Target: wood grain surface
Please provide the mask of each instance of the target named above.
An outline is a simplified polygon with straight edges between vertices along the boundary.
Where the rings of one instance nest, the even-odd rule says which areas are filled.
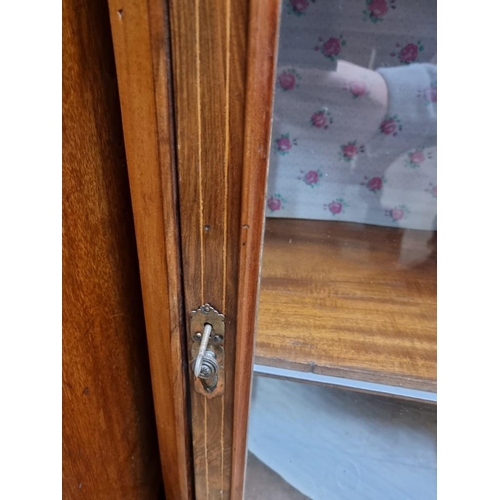
[[[265,193],[265,179],[271,115],[278,1],[269,2],[269,8],[256,8],[258,2],[252,2],[253,13],[260,12],[251,25],[255,29],[264,21],[257,33],[267,36],[260,41],[254,33],[253,52],[260,57],[250,72],[257,80],[252,82],[250,106],[256,105],[257,112],[246,106],[249,17],[249,5],[239,0],[219,0],[212,2],[170,0],[167,13],[161,0],[151,0],[147,5],[138,1],[109,0],[135,220],[160,443],[167,497],[184,499],[193,493],[182,479],[189,473],[189,445],[182,440],[181,434],[189,438],[186,408],[182,406],[184,375],[191,372],[186,365],[186,347],[176,336],[182,330],[188,345],[191,341],[184,326],[190,311],[207,302],[226,315],[224,395],[208,399],[193,390],[190,383],[192,445],[196,498],[240,498],[242,493],[247,413],[238,411],[238,445],[239,494],[231,494],[234,401],[249,405],[252,349],[243,354],[245,370],[239,374],[243,392],[234,398],[235,348],[240,335],[237,331],[238,288],[242,266],[246,268],[249,327],[241,335],[242,345],[252,346]],[[175,252],[179,225],[182,256]],[[253,139],[245,129],[249,121],[257,137]],[[240,261],[240,251],[248,242],[250,249]],[[170,322],[172,334],[169,340],[164,327]],[[254,226],[246,220],[255,216],[259,219]],[[258,183],[252,168],[251,161],[256,163]],[[170,106],[170,94],[174,97],[175,113]],[[183,288],[178,279],[182,263]],[[242,220],[242,197],[246,197],[243,206],[245,224]],[[163,199],[163,215],[157,208]],[[175,122],[175,138],[170,130]],[[175,298],[183,296],[183,305]],[[248,330],[252,337],[244,338]]]
[[[262,364],[432,391],[436,389],[436,233],[331,221],[318,221],[268,218],[266,225],[256,351],[256,362]]]
[[[64,499],[156,499],[161,485],[161,476],[137,257],[110,28],[106,3],[98,1],[63,0],[63,343],[63,413],[62,486]]]
[[[236,323],[241,187],[243,149],[247,18],[247,3],[239,0],[215,0],[211,3],[197,0],[173,0],[169,2],[171,24],[177,147],[183,269],[186,314],[207,302],[226,316],[225,343],[225,367],[224,394],[210,399],[191,389],[191,407],[196,499],[228,499],[230,486],[233,407],[234,358]]]
[[[181,274],[175,147],[174,140],[170,51],[169,22],[165,3],[161,0],[108,0],[118,78],[126,150],[139,259],[159,444],[166,498],[183,500],[193,498],[191,456],[191,438],[188,417],[187,374],[187,360]]]
[[[280,10],[280,0],[270,0],[263,2],[257,0],[250,3],[248,37],[243,177],[242,188],[238,288],[238,309],[237,325],[233,425],[231,499],[243,499],[246,468],[248,423],[253,366],[261,262],[263,245],[268,163],[270,145]]]

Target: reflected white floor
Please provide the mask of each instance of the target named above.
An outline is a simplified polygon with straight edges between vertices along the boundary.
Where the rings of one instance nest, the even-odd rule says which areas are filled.
[[[432,500],[436,498],[436,407],[429,405],[333,388],[256,376],[254,380],[249,433],[249,451],[300,493],[314,500]],[[255,480],[250,474],[248,480]]]

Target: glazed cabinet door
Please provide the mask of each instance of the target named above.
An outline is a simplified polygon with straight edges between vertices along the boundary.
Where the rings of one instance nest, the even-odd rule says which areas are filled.
[[[436,12],[434,1],[365,0],[361,1],[261,0],[109,0],[140,266],[163,474],[168,498],[252,500],[267,498],[360,500],[364,498],[430,500],[436,497],[436,266],[437,244],[436,125],[437,101]]]
[[[266,201],[266,219],[256,335],[253,389],[249,414],[248,459],[245,499],[274,498],[325,500],[432,500],[436,498],[436,426],[437,422],[436,329],[437,205],[437,156],[436,135],[437,101],[436,8],[434,0],[411,2],[395,0],[283,0],[281,10]]]
[[[110,0],[109,4],[141,274],[160,449],[167,497],[174,499],[242,499],[258,285],[264,219],[265,187],[269,151],[279,2],[230,0],[210,1]],[[202,344],[208,344],[205,354],[201,353],[199,366],[195,366]]]

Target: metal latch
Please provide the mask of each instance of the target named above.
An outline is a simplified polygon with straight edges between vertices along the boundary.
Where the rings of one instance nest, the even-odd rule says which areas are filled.
[[[209,304],[205,304],[196,310],[191,311],[190,331],[192,340],[191,355],[192,360],[191,365],[193,371],[195,390],[200,393],[208,397],[214,397],[223,393],[224,387],[224,333],[225,335],[224,315],[220,313]]]

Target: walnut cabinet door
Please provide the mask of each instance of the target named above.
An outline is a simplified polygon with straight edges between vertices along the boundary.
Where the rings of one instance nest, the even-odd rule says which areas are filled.
[[[437,98],[435,6],[431,0],[408,6],[395,0],[357,2],[298,0],[109,0],[109,5],[144,304],[159,443],[166,495],[168,499],[340,498],[435,498],[436,344],[436,120]]]

